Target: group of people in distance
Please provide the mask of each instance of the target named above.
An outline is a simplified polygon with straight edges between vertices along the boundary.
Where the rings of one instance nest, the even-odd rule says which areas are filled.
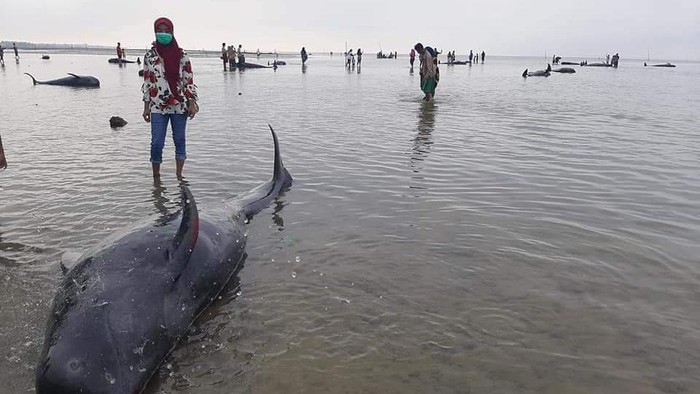
[[[245,63],[245,56],[244,51],[240,43],[237,50],[235,46],[231,45],[227,47],[226,43],[222,43],[221,54],[221,58],[223,61],[223,70],[227,72],[227,64],[230,70],[232,70],[236,67],[237,64],[241,64]]]
[[[359,47],[356,53],[357,54],[353,54],[353,49],[349,49],[345,54],[345,65],[347,68],[354,67],[357,63],[357,67],[361,67],[363,52]],[[355,60],[355,56],[357,56],[357,61]]]
[[[4,49],[1,44],[0,47],[0,66],[4,66],[5,65],[4,58]],[[19,58],[18,49],[15,42],[12,46],[13,48],[14,54],[16,62],[19,63]]]

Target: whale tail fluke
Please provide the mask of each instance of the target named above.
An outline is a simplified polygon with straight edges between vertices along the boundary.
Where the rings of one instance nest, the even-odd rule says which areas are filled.
[[[36,85],[37,84],[37,80],[30,74],[25,72],[24,74],[25,74],[31,77],[33,82],[33,85]]]
[[[278,140],[275,132],[271,126],[269,126],[273,138],[274,146],[274,170],[272,179],[247,193],[238,199],[242,208],[242,212],[248,220],[256,214],[269,206],[272,202],[280,193],[284,189],[291,186],[293,180],[290,174],[284,166],[281,157]]]
[[[645,61],[644,64],[645,68],[647,65],[647,63]]]
[[[522,77],[527,77],[528,72],[528,68],[527,70],[526,68],[522,74]]]

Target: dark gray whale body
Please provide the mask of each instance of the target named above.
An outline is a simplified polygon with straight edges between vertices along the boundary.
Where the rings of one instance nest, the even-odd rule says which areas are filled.
[[[670,68],[674,68],[677,66],[668,62],[663,64],[655,64],[647,65],[646,61],[644,64],[645,67],[649,66],[654,67]]]
[[[223,208],[199,213],[193,196],[187,186],[182,186],[183,210],[167,218],[144,224],[115,235],[79,259],[79,263],[67,273],[54,300],[53,308],[48,320],[44,345],[36,372],[36,390],[38,394],[57,393],[139,393],[198,315],[208,307],[245,260],[245,222],[270,204],[293,180],[283,165],[276,136],[271,127],[275,148],[274,173],[272,179],[240,197],[225,203]]]
[[[246,62],[242,63],[238,63],[234,64],[234,68],[244,69],[261,68],[269,68],[269,67],[264,65],[253,63]]]
[[[69,77],[66,77],[48,81],[37,81],[32,75],[28,73],[23,73],[31,77],[34,85],[40,84],[47,85],[65,86],[78,87],[99,87],[100,83],[98,79],[92,76],[84,76],[68,73]]]
[[[135,63],[135,61],[128,60],[124,59],[114,58],[110,58],[108,61],[108,63],[117,64],[126,64]]]
[[[563,73],[570,74],[576,73],[575,69],[567,67],[563,67],[556,69],[552,69],[551,72]]]

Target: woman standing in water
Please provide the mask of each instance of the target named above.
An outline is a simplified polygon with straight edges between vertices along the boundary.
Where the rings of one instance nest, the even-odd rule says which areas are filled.
[[[182,179],[182,172],[186,156],[186,130],[187,116],[191,119],[200,111],[197,102],[198,97],[193,79],[193,73],[189,57],[179,46],[173,35],[174,28],[172,22],[168,19],[163,17],[157,19],[154,24],[156,40],[151,48],[144,56],[144,80],[142,88],[144,105],[143,116],[144,120],[151,123],[151,149],[150,158],[154,178],[160,178],[160,166],[162,162],[162,154],[169,121],[171,125],[176,154],[176,174],[178,179]]]

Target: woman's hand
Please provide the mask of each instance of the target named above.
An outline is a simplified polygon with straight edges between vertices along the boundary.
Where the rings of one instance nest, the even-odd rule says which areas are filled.
[[[151,113],[150,108],[144,108],[143,114],[142,115],[145,122],[150,123],[151,117]]]
[[[190,100],[188,103],[188,114],[190,119],[194,118],[195,116],[198,112],[199,111],[199,107],[195,100]]]

